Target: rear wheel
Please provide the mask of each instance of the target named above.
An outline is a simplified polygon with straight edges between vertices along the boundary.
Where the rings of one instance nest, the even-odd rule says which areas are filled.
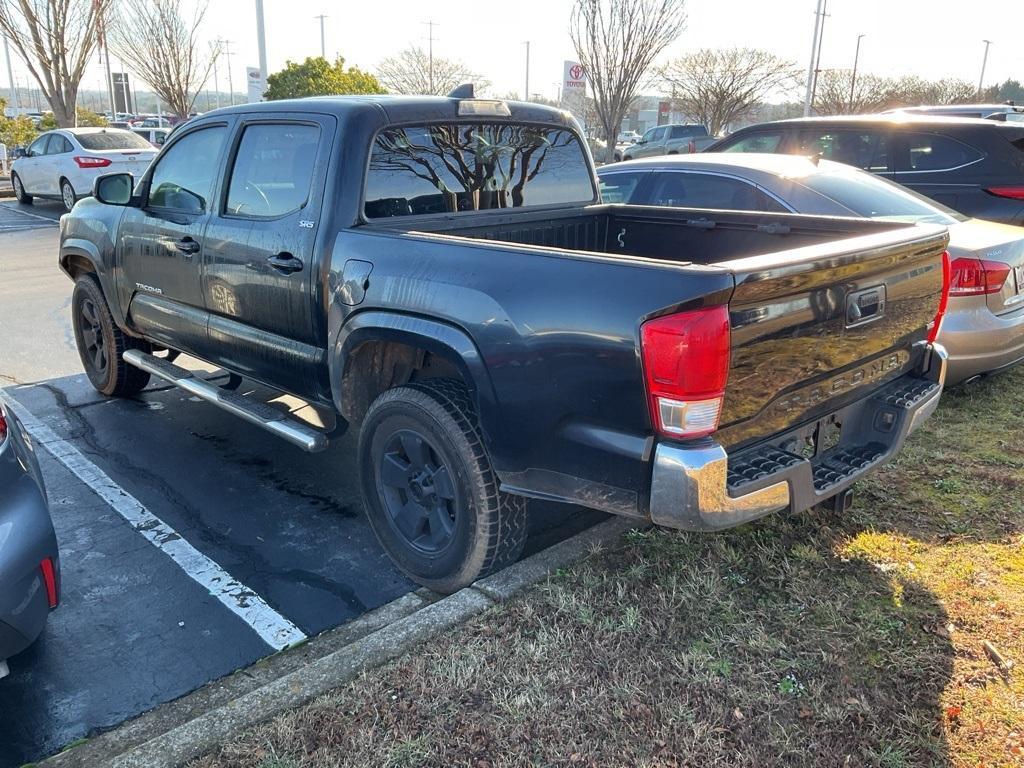
[[[19,203],[29,205],[33,203],[33,197],[26,193],[23,183],[19,176],[16,174],[12,174],[11,178],[14,194]]]
[[[72,320],[78,351],[86,373],[94,388],[107,396],[131,396],[142,390],[149,382],[150,374],[126,363],[121,356],[126,349],[143,349],[149,352],[149,345],[123,333],[114,321],[99,285],[91,275],[82,275],[76,282],[72,300]]]
[[[501,492],[483,444],[472,403],[465,386],[456,381],[438,379],[391,389],[377,398],[366,415],[359,438],[359,458],[363,494],[368,517],[376,536],[397,566],[413,580],[438,592],[452,593],[515,561],[521,553],[528,533],[525,499]]]
[[[62,179],[60,183],[61,197],[62,202],[66,210],[70,212],[74,206],[76,199],[76,194],[72,185],[67,179]]]

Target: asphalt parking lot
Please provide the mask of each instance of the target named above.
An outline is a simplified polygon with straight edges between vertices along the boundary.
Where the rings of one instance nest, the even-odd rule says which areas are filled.
[[[107,401],[90,387],[80,368],[67,318],[72,285],[55,266],[59,205],[42,203],[26,208],[9,201],[0,204],[0,383],[5,397],[13,399],[46,450],[39,451],[61,551],[63,598],[39,643],[10,661],[11,675],[0,683],[0,768],[37,760],[74,741],[121,722],[296,642],[352,619],[411,590],[414,586],[392,567],[377,544],[362,514],[354,468],[354,433],[341,437],[324,454],[308,455],[180,391],[153,384],[136,399]],[[578,509],[539,504],[534,507],[529,551],[535,551],[602,518]]]

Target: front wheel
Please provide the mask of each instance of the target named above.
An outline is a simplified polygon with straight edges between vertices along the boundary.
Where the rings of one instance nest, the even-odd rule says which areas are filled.
[[[76,199],[76,194],[73,187],[69,181],[65,179],[62,179],[60,185],[61,195],[61,199],[66,211],[70,212],[74,206]]]
[[[395,388],[379,396],[370,407],[359,434],[359,459],[362,490],[369,521],[380,543],[397,566],[414,581],[442,593],[452,593],[517,560],[526,541],[527,517],[525,499],[502,492],[485,450],[469,393],[461,382],[437,379]]]
[[[150,374],[126,363],[122,357],[124,350],[133,348],[149,350],[149,345],[125,334],[115,323],[99,285],[91,275],[82,275],[76,282],[72,300],[72,320],[78,351],[88,378],[96,390],[107,396],[131,396],[142,390],[149,382]]]
[[[33,201],[33,197],[26,192],[22,181],[17,174],[12,174],[11,180],[14,193],[17,200],[20,204],[30,205]]]

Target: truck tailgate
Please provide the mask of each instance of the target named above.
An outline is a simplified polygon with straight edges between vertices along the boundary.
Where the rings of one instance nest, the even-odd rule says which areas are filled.
[[[732,360],[718,440],[728,447],[739,447],[825,415],[865,395],[885,382],[906,372],[919,363],[930,324],[938,309],[943,283],[942,255],[949,241],[945,228],[938,226],[918,226],[723,263],[735,276],[736,288],[729,305],[732,330]]]

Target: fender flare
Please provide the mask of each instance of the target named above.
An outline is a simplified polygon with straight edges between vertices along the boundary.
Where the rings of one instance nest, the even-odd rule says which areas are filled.
[[[120,298],[108,269],[98,247],[90,241],[82,238],[67,238],[61,244],[59,256],[59,265],[61,270],[73,281],[77,278],[68,267],[69,260],[73,257],[84,259],[91,265],[115,322],[121,330],[133,336],[138,336],[138,332],[127,326],[126,313],[122,308]]]
[[[476,406],[480,427],[489,450],[498,437],[501,423],[497,400],[489,372],[472,338],[461,328],[445,322],[419,316],[384,310],[365,310],[354,315],[342,325],[330,349],[329,372],[332,400],[337,411],[342,413],[342,384],[352,352],[364,343],[376,341],[391,341],[426,350],[447,360],[457,367],[470,390],[470,394]]]

